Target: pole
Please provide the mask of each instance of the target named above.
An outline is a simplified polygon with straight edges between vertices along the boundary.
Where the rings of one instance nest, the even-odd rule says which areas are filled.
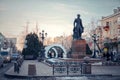
[[[93,52],[94,50],[92,57],[95,58],[96,58],[96,50],[95,46],[96,40],[96,35],[95,33],[93,37],[94,44],[94,48]]]
[[[96,41],[96,37],[94,37],[94,51],[93,58],[96,58],[96,50],[95,45]]]

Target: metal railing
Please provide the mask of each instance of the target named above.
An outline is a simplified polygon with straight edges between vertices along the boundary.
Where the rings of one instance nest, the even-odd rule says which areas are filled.
[[[91,64],[82,63],[78,62],[70,62],[68,63],[61,62],[53,64],[53,75],[68,75],[66,76],[71,75],[76,75],[87,74],[91,74]]]

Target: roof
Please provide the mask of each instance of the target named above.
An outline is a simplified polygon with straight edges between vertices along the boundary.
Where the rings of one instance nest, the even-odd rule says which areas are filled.
[[[5,37],[0,31],[0,37],[5,38]]]
[[[104,20],[115,16],[120,15],[120,11],[117,13],[115,13],[113,14],[102,18],[102,20]]]

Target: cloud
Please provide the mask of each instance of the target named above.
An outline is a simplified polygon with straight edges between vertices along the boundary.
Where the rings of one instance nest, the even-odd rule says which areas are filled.
[[[6,11],[8,9],[6,7],[1,4],[0,5],[0,12]]]
[[[0,12],[6,11],[6,8],[0,7]]]
[[[92,12],[91,12],[84,7],[83,7],[79,5],[74,5],[62,3],[57,3],[53,5],[52,4],[52,9],[55,11],[57,12],[55,13],[62,14],[69,16],[73,16],[79,13],[85,16],[98,16],[96,13]]]

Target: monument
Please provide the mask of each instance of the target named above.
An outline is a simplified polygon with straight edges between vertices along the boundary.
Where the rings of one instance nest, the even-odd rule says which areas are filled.
[[[85,57],[86,53],[86,41],[84,39],[83,40],[81,36],[84,31],[84,26],[83,28],[81,17],[80,19],[80,14],[78,14],[76,19],[75,19],[73,24],[74,26],[73,31],[73,35],[72,48],[72,52],[71,57],[74,58],[80,59]]]

